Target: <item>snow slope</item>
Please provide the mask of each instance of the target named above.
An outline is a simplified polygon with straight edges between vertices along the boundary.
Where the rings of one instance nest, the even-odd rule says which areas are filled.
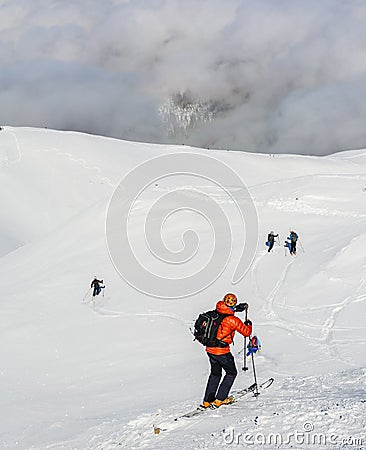
[[[253,154],[134,143],[75,133],[7,127],[0,134],[0,177],[1,183],[0,260],[2,279],[1,314],[1,413],[0,444],[6,449],[106,449],[119,448],[194,449],[246,445],[238,433],[252,433],[251,448],[336,448],[365,448],[365,393],[366,207],[366,150],[352,151],[321,158],[315,157]],[[202,292],[180,299],[167,300],[141,293],[122,280],[112,264],[106,244],[105,225],[107,210],[112,195],[122,177],[150,158],[184,152],[211,156],[235,170],[247,184],[257,209],[259,224],[259,245],[250,270],[237,286],[231,285],[241,232],[227,191],[232,190],[229,179],[225,189],[190,176],[168,177],[148,186],[133,212],[135,228],[130,232],[138,253],[145,255],[140,228],[150,207],[163,194],[179,186],[203,191],[227,212],[233,231],[233,254],[221,276]],[[201,401],[208,373],[208,362],[202,347],[192,340],[189,328],[199,312],[209,309],[229,290],[250,304],[250,316],[264,348],[255,361],[260,381],[274,375],[276,383],[256,399],[251,396],[231,407],[210,412],[199,420],[172,420]],[[163,239],[176,251],[180,250],[182,233],[190,227],[202,235],[200,256],[191,261],[193,272],[211,255],[210,229],[198,215],[181,213],[177,220],[166,221]],[[291,226],[299,233],[302,244],[295,259],[286,254],[281,244],[269,255],[263,244],[270,229],[280,232],[282,242]],[[108,288],[94,303],[86,296],[90,281],[96,275],[104,279]],[[305,429],[305,439],[315,439],[314,433],[323,434],[325,442],[296,442],[288,435]],[[240,371],[234,389],[252,384],[253,373]],[[262,445],[261,436],[281,432],[282,443]],[[238,335],[232,350],[241,369],[243,341]],[[152,271],[161,269],[161,262],[152,259],[147,262]],[[154,435],[153,425],[165,430]],[[329,434],[338,435],[336,445]]]

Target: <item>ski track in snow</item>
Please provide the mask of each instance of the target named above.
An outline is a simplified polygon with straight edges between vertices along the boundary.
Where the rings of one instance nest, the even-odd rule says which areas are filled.
[[[261,321],[261,325],[268,325],[275,326],[302,338],[308,341],[314,341],[317,339],[303,332],[299,323],[294,326],[292,326],[286,321],[278,317],[274,310],[274,305],[276,297],[281,288],[285,282],[288,273],[292,265],[296,259],[292,258],[285,266],[278,280],[267,297],[260,290],[257,276],[258,266],[264,256],[269,253],[266,251],[262,251],[256,259],[252,268],[252,277],[257,295],[263,301],[263,305],[262,309],[265,315],[271,322]]]
[[[267,206],[279,210],[283,212],[287,212],[292,214],[297,213],[308,215],[315,215],[327,217],[337,217],[361,219],[366,219],[366,214],[353,211],[343,211],[339,209],[332,208],[329,204],[325,207],[318,207],[310,205],[308,201],[304,201],[301,196],[296,199],[268,199],[265,201],[255,200],[255,205],[259,207]],[[278,185],[292,184],[306,182],[307,184],[315,186],[318,179],[329,179],[352,180],[357,178],[362,181],[366,181],[366,174],[310,174],[303,176],[267,182],[254,185],[251,189],[256,190],[259,188],[272,187]],[[256,197],[253,193],[254,198]]]
[[[51,148],[43,148],[37,151],[48,153],[55,153],[58,155],[66,158],[72,162],[78,164],[86,170],[94,172],[96,178],[105,183],[109,185],[110,187],[115,188],[117,187],[118,183],[114,183],[107,177],[102,175],[102,170],[99,166],[91,165],[85,160],[82,158],[75,158],[71,153],[63,151],[55,147]]]
[[[347,361],[349,365],[355,365],[352,360],[349,356],[340,355],[338,351],[335,350],[337,344],[332,342],[332,334],[337,318],[341,312],[343,312],[346,307],[353,303],[356,303],[365,299],[366,299],[366,294],[359,294],[363,289],[366,283],[366,279],[363,279],[354,295],[346,297],[346,299],[337,305],[333,307],[330,317],[326,320],[322,327],[321,333],[323,341],[333,350],[334,356],[338,358],[342,358]],[[358,343],[366,343],[366,339],[362,340],[358,340]],[[347,327],[344,331],[349,331],[351,327]]]
[[[133,313],[117,311],[109,310],[104,308],[103,305],[108,298],[105,301],[97,299],[97,300],[84,301],[83,303],[89,305],[89,308],[92,312],[101,317],[109,317],[114,318],[118,317],[122,318],[129,317],[135,317],[158,318],[162,318],[171,319],[179,322],[183,324],[188,327],[192,321],[188,321],[176,314],[156,311],[145,313]]]
[[[366,218],[366,214],[362,214],[352,211],[343,211],[329,208],[325,208],[313,207],[300,200],[295,201],[295,200],[275,200],[267,202],[268,206],[281,210],[284,212],[310,214],[331,217],[338,217],[362,219]]]
[[[263,310],[267,318],[272,318],[270,319],[277,317],[273,307],[275,299],[277,295],[277,294],[283,285],[285,281],[287,275],[289,271],[292,264],[293,264],[295,260],[292,256],[292,258],[286,265],[284,269],[278,279],[278,280],[272,290],[268,296],[265,300],[265,304]]]
[[[49,148],[44,148],[37,150],[38,152],[53,153],[66,158],[74,163],[76,163],[82,167],[86,170],[94,172],[96,178],[114,188],[118,185],[118,183],[114,183],[107,177],[102,175],[102,170],[99,166],[91,165],[85,160],[82,158],[75,158],[72,153],[63,151],[55,147]],[[16,158],[8,158],[6,164],[15,164],[21,161],[22,154],[21,150],[21,146],[15,132],[12,130],[6,128],[1,132],[10,134],[13,138],[16,144],[17,154]]]
[[[12,146],[11,152],[7,151],[7,159],[5,160],[0,161],[2,166],[8,166],[12,164],[16,164],[20,162],[22,158],[22,154],[19,142],[15,132],[6,128],[4,128],[0,133],[7,135],[10,135],[15,142],[15,145],[16,151],[14,152],[14,148]],[[13,152],[16,154],[12,155],[11,153]],[[1,139],[1,134],[0,137]]]
[[[252,281],[254,285],[256,294],[257,294],[257,297],[264,299],[264,295],[260,289],[259,284],[257,278],[257,267],[260,262],[264,256],[269,252],[265,251],[261,251],[255,259],[252,265],[251,270],[251,275]]]

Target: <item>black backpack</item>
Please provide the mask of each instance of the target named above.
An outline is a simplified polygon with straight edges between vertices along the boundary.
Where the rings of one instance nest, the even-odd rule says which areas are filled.
[[[297,242],[298,238],[298,235],[297,234],[293,232],[291,235],[291,241],[293,242]]]
[[[223,348],[228,346],[229,344],[222,341],[217,338],[218,329],[222,321],[226,317],[230,314],[221,314],[216,310],[212,310],[200,314],[196,320],[194,326],[194,333],[195,339],[203,345],[209,347],[219,347]]]

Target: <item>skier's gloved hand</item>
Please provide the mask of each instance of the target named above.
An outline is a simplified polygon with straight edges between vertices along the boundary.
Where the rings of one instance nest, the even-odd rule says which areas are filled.
[[[258,348],[257,347],[253,347],[249,346],[247,347],[248,349],[247,356],[251,356],[249,355],[254,354],[258,351]]]
[[[247,319],[244,323],[244,324],[249,326],[250,325],[251,326],[252,324],[251,320]]]
[[[248,304],[246,303],[240,303],[235,306],[235,311],[238,312],[242,312],[248,308]]]

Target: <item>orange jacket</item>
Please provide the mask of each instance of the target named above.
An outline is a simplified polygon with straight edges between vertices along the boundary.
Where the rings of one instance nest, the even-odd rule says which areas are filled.
[[[216,306],[216,310],[220,313],[225,314],[229,314],[230,316],[225,317],[222,321],[218,329],[217,338],[229,344],[232,344],[235,331],[237,331],[241,334],[246,337],[250,336],[252,332],[252,325],[246,325],[237,317],[235,317],[234,313],[223,301],[219,301]],[[228,346],[223,348],[219,347],[206,347],[206,352],[218,355],[225,354],[230,352],[230,347]]]

